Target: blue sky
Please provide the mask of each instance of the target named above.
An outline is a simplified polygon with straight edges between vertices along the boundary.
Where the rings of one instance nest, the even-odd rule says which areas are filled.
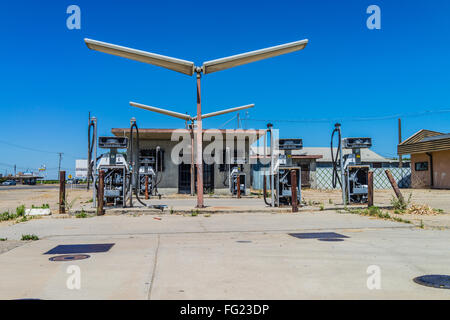
[[[109,135],[111,127],[128,127],[130,118],[136,117],[141,128],[178,128],[184,125],[183,121],[129,107],[130,100],[183,112],[195,113],[195,78],[161,68],[88,50],[82,39],[86,37],[193,61],[197,64],[209,60],[306,38],[310,40],[309,45],[302,51],[204,76],[202,82],[203,112],[250,103],[257,105],[248,115],[251,120],[245,121],[246,128],[262,128],[268,120],[283,120],[328,119],[322,122],[274,122],[282,137],[302,137],[306,146],[328,146],[335,119],[342,121],[344,136],[369,136],[373,138],[373,150],[385,156],[396,156],[397,120],[356,121],[351,118],[403,115],[403,134],[404,138],[423,128],[449,133],[450,113],[435,113],[425,116],[410,116],[424,110],[450,110],[450,2],[446,0],[420,1],[382,0],[250,1],[47,1],[10,1],[3,3],[0,12],[0,33],[3,45],[1,50],[0,105],[2,123],[0,172],[11,171],[10,165],[17,164],[18,170],[33,169],[45,164],[49,169],[49,177],[55,177],[58,164],[57,152],[64,152],[62,166],[69,171],[73,170],[75,159],[85,157],[87,146],[87,120],[89,111],[99,119],[99,135]],[[373,3],[381,7],[381,30],[369,30],[366,26],[366,8]],[[66,7],[76,3],[81,9],[81,30],[69,30],[66,26]],[[233,114],[206,120],[204,126],[214,128],[229,120]],[[233,121],[226,127],[234,128],[237,121]],[[32,148],[28,151],[17,146]]]

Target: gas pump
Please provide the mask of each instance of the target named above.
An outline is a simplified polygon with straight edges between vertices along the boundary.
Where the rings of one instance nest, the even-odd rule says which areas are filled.
[[[292,160],[292,150],[301,150],[303,147],[302,139],[277,139],[278,151],[284,151],[284,154],[279,153],[275,153],[274,139],[272,125],[268,123],[268,128],[264,137],[264,158],[265,158],[267,146],[267,135],[270,134],[270,168],[268,172],[266,171],[264,181],[268,177],[270,180],[271,199],[270,204],[266,198],[266,190],[264,190],[264,200],[267,205],[274,207],[278,207],[281,205],[293,205],[295,200],[297,204],[301,204],[301,167],[293,165]],[[292,176],[292,171],[296,171],[296,180],[294,184],[291,180]],[[293,184],[295,187],[296,199],[293,199]]]
[[[372,145],[372,139],[367,137],[349,138],[341,139],[341,129],[340,124],[336,124],[331,139],[331,152],[333,167],[333,176],[332,183],[335,188],[338,182],[341,187],[344,204],[353,203],[368,203],[368,174],[371,167],[367,165],[362,165],[361,156],[361,148],[370,148]],[[334,151],[333,144],[334,133],[338,133],[339,142],[336,151]],[[352,150],[352,153],[343,155],[342,148]]]

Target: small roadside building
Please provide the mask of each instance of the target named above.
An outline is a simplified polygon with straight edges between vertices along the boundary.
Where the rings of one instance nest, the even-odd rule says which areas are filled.
[[[398,155],[411,155],[411,184],[412,188],[427,188],[450,189],[450,134],[446,134],[434,131],[422,129],[398,145]]]
[[[232,165],[237,165],[246,176],[245,181],[247,193],[250,193],[251,173],[251,167],[249,155],[250,145],[259,139],[265,134],[265,130],[250,130],[238,129],[234,130],[216,129],[203,129],[203,173],[204,191],[208,193],[229,194],[228,176],[225,151],[228,147]],[[161,149],[162,166],[158,165],[158,172],[162,173],[162,179],[158,187],[162,192],[171,193],[190,194],[192,180],[196,189],[196,167],[194,171],[194,176],[191,180],[191,168],[192,159],[196,159],[195,146],[193,155],[191,146],[196,140],[196,136],[191,129],[167,129],[139,128],[139,141],[140,155],[145,154],[155,155],[157,146]],[[130,137],[130,128],[113,128],[111,132],[116,136]]]
[[[33,172],[19,172],[17,175],[13,176],[10,177],[11,180],[15,180],[17,183],[25,185],[35,185],[38,179],[42,179],[44,177],[35,175],[34,174]]]

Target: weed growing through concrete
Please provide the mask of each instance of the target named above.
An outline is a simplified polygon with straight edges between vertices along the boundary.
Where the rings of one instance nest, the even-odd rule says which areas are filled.
[[[76,218],[88,218],[88,216],[84,210],[83,208],[81,211],[81,212],[75,215]]]
[[[16,208],[16,213],[11,213],[8,211],[6,211],[1,214],[0,215],[0,221],[4,221],[13,220],[21,217],[25,217],[25,206],[23,205],[20,206]]]
[[[210,217],[212,215],[208,214],[205,214],[204,217]]]
[[[352,209],[344,208],[345,212],[339,211],[342,213],[348,213],[357,214],[361,215],[374,217],[387,220],[406,223],[412,223],[408,220],[402,219],[401,218],[391,217],[389,213],[387,212],[382,211],[379,207],[373,206],[368,208],[362,209]]]
[[[408,208],[411,202],[411,200],[412,194],[410,193],[407,201],[403,200],[402,200],[392,196],[391,200],[391,204],[393,208],[393,209],[403,212]]]
[[[16,208],[16,215],[19,216],[24,216],[25,212],[25,207],[26,206],[22,205]]]
[[[324,209],[324,204],[322,204],[324,203],[320,204],[320,211],[323,211]]]
[[[7,238],[0,238],[0,241],[7,241]]]
[[[48,203],[44,203],[46,204],[42,204],[42,206],[38,206],[32,205],[32,209],[49,209],[50,207]]]
[[[23,216],[23,217],[17,220],[16,223],[21,223],[26,222],[32,219],[31,217]]]
[[[173,207],[170,207],[170,214],[172,215],[174,212]]]
[[[39,240],[38,236],[34,234],[25,234],[24,236],[23,234],[21,240],[24,241],[34,241]]]
[[[328,202],[329,204],[333,204],[333,200],[331,199],[329,199]]]
[[[64,204],[68,214],[69,213],[70,213],[72,208],[75,203],[80,197],[75,197],[74,199],[70,201],[64,200]]]
[[[191,216],[196,217],[194,216],[198,216],[199,212],[199,211],[197,208],[196,210],[192,210],[191,212]]]
[[[11,220],[16,218],[16,215],[14,214],[12,214],[8,211],[6,211],[1,214],[0,215],[0,221],[6,221]]]

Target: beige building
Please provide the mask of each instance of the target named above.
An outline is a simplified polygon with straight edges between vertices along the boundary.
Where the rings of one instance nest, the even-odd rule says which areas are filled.
[[[412,188],[427,188],[450,189],[450,134],[444,134],[439,132],[422,129],[398,145],[398,154],[401,155],[411,154],[411,184]]]

